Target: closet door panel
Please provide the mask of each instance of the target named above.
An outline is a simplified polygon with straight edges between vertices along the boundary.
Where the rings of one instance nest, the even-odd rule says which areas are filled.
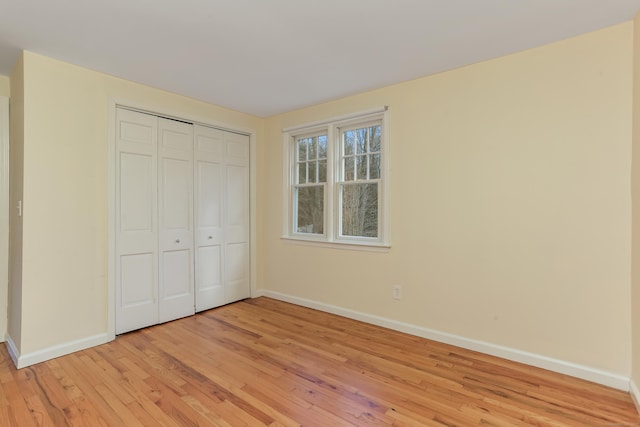
[[[151,254],[133,254],[120,256],[121,267],[122,299],[122,307],[127,308],[132,308],[143,305],[152,305],[155,298],[154,275],[154,261]]]
[[[201,311],[224,304],[224,289],[222,285],[221,274],[221,267],[220,263],[222,258],[220,245],[204,246],[199,248],[198,253],[198,274],[196,306],[196,311]]]
[[[221,160],[223,158],[225,145],[224,138],[224,131],[217,129],[204,126],[196,125],[195,148],[199,158],[204,158]]]
[[[248,171],[246,167],[232,165],[226,166],[226,186],[225,190],[226,200],[225,231],[225,241],[228,243],[247,242],[248,238]]]
[[[196,311],[201,311],[216,307],[224,304],[223,262],[224,258],[223,247],[224,236],[222,224],[223,212],[223,180],[224,132],[220,130],[196,125],[195,130],[195,174],[194,178],[196,198]]]
[[[226,274],[225,279],[225,296],[226,302],[232,302],[249,297],[249,266],[248,262],[249,256],[248,243],[233,243],[226,245],[226,254],[225,258],[226,262],[225,269]]]
[[[157,296],[158,276],[157,225],[157,118],[128,110],[118,109],[116,116],[117,122],[116,159],[116,198],[115,202],[116,222],[116,333],[121,333],[158,323],[158,300]]]
[[[162,301],[160,315],[160,322],[172,320],[193,314],[193,291],[191,277],[192,262],[190,250],[178,250],[174,251],[164,251],[162,258],[162,276],[163,280]],[[184,301],[186,298],[189,302],[189,306],[185,307]]]
[[[225,132],[225,165],[223,198],[225,205],[223,218],[224,250],[224,273],[225,303],[236,301],[250,296],[250,263],[249,240],[250,232],[249,155],[249,137],[231,132]]]
[[[152,177],[154,170],[154,161],[153,156],[140,154],[128,153],[120,153],[120,175],[121,181],[120,189],[120,231],[125,233],[138,231],[143,232],[152,232],[153,218],[152,190],[154,186],[152,182]]]
[[[186,123],[160,118],[159,123],[159,230],[160,271],[159,284],[159,322],[172,320],[193,314],[194,310],[193,229],[193,126]]]

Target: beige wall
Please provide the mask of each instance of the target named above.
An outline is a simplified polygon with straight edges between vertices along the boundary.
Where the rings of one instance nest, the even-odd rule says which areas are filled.
[[[8,97],[10,93],[10,82],[9,77],[4,76],[0,75],[0,96],[3,96]]]
[[[633,202],[632,213],[633,222],[632,245],[632,282],[631,299],[632,321],[632,381],[635,385],[636,393],[640,392],[640,269],[640,13],[634,19],[634,30],[633,55],[634,59],[633,74],[633,152],[632,160],[633,166],[631,179],[632,183],[632,198]],[[640,394],[637,397],[640,410]]]
[[[116,100],[166,113],[257,131],[259,140],[264,120],[98,73],[25,51],[24,56],[24,197],[21,300],[12,300],[15,312],[21,310],[21,329],[12,315],[11,335],[22,355],[107,332],[108,218],[108,135],[113,124],[109,122],[111,101]],[[16,83],[21,74],[18,69]]]
[[[628,376],[630,372],[630,203],[632,23],[626,23],[558,43],[444,73],[272,117],[267,122],[268,149],[261,150],[264,160],[264,219],[261,275],[266,289],[466,337]],[[391,250],[386,254],[304,246],[282,240],[282,128],[383,105],[390,105],[391,183]],[[391,299],[391,286],[402,284],[405,296],[400,302]]]

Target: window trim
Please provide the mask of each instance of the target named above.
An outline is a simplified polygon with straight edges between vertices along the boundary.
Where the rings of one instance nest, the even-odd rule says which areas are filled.
[[[389,197],[390,179],[389,120],[388,106],[295,126],[283,129],[283,194],[282,238],[300,243],[346,249],[369,250],[390,249],[389,237],[390,209]],[[378,120],[382,126],[381,163],[381,178],[363,182],[378,182],[380,186],[378,202],[378,238],[354,236],[340,236],[340,195],[339,186],[343,184],[340,180],[340,151],[341,129]],[[296,157],[295,143],[296,139],[325,131],[328,137],[327,152],[327,180],[324,193],[324,217],[325,221],[323,234],[299,233],[294,230],[295,214],[295,191],[296,185],[294,168]]]

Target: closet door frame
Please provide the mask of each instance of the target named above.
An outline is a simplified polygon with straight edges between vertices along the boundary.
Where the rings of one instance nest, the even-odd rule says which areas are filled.
[[[9,220],[11,207],[9,205],[9,97],[0,96],[0,212],[1,210],[0,219],[0,342],[4,342],[7,331],[8,298],[9,276]]]
[[[115,292],[116,282],[115,278],[116,270],[116,231],[115,226],[116,220],[115,205],[116,191],[115,187],[116,181],[116,112],[117,108],[123,108],[171,119],[215,128],[249,136],[249,148],[250,154],[249,181],[250,253],[250,276],[249,291],[250,297],[258,296],[256,277],[256,153],[256,133],[254,129],[228,124],[207,118],[197,117],[180,111],[164,109],[153,105],[145,105],[127,100],[111,99],[108,111],[109,115],[108,138],[109,143],[108,150],[107,181],[108,187],[107,214],[108,227],[107,294],[108,307],[107,314],[108,340],[114,340],[116,335],[116,301]]]

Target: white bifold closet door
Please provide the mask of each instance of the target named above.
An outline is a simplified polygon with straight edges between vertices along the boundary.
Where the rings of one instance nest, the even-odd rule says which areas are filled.
[[[195,181],[196,207],[196,311],[200,311],[249,297],[250,290],[249,241],[249,136],[203,126],[195,125]]]
[[[248,136],[118,108],[117,117],[115,208],[115,232],[116,334],[191,315],[200,311],[249,297],[249,140]]]

